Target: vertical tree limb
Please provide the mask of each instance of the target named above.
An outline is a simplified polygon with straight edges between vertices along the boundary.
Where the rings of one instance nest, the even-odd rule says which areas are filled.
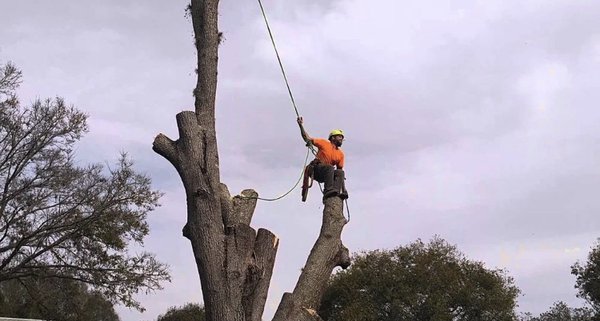
[[[248,267],[248,272],[244,286],[244,297],[243,299],[245,311],[246,321],[258,321],[262,320],[262,315],[264,311],[264,307],[266,302],[277,250],[279,243],[279,239],[272,233],[265,229],[259,229],[254,248],[254,254],[253,261]]]
[[[341,199],[335,196],[325,199],[322,224],[319,236],[313,247],[293,292],[285,293],[272,321],[305,320],[320,320],[310,311],[317,311],[329,278],[333,270],[337,266],[347,267],[349,265],[347,251],[341,241],[341,232],[347,222],[343,215],[343,204]]]

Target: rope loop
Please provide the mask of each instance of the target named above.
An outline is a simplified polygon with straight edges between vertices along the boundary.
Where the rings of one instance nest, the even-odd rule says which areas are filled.
[[[298,179],[291,189],[289,190],[285,193],[278,197],[274,198],[270,198],[252,197],[246,197],[242,196],[243,198],[250,199],[256,199],[264,201],[275,201],[279,200],[283,198],[293,191],[298,185],[301,180],[302,180],[304,172],[304,168],[306,167],[310,153],[310,149],[307,149],[307,151],[303,167],[300,175]]]

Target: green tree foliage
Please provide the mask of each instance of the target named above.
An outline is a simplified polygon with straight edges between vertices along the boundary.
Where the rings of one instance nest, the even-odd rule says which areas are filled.
[[[533,317],[529,314],[524,315],[520,319],[520,321],[595,321],[594,315],[593,311],[589,308],[570,308],[565,302],[560,301],[554,303],[550,310],[540,314],[538,317]]]
[[[90,291],[86,285],[80,282],[66,279],[39,279],[29,278],[18,280],[11,280],[0,284],[0,316],[49,320],[76,321],[118,321],[119,318],[114,309],[112,303],[107,300],[98,292]]]
[[[436,237],[427,244],[419,240],[406,246],[402,246],[389,251],[381,250],[367,252],[357,255],[349,269],[335,274],[330,281],[330,285],[325,295],[319,313],[327,321],[427,321],[431,320],[444,321],[492,321],[517,320],[514,310],[519,290],[513,283],[513,279],[500,270],[487,270],[482,263],[468,260],[455,247]]]
[[[576,276],[576,282],[575,287],[578,291],[578,297],[585,299],[590,304],[597,314],[600,314],[600,240],[598,240],[588,255],[587,260],[585,263],[576,262],[571,268],[571,273]]]
[[[157,321],[205,321],[205,312],[203,307],[198,304],[192,303],[188,303],[181,307],[173,307],[169,308],[165,314],[158,317]]]
[[[160,194],[152,189],[150,179],[134,171],[132,163],[123,154],[114,168],[106,168],[99,163],[80,167],[74,160],[74,145],[87,130],[86,115],[58,98],[38,101],[27,107],[21,106],[14,90],[18,87],[21,77],[20,72],[10,64],[0,67],[0,283],[31,278],[64,278],[83,282],[112,302],[121,302],[129,307],[142,308],[132,297],[141,290],[148,291],[160,288],[160,282],[169,279],[166,266],[155,259],[154,255],[147,253],[128,253],[130,243],[141,244],[149,230],[146,220],[147,213],[156,208]]]

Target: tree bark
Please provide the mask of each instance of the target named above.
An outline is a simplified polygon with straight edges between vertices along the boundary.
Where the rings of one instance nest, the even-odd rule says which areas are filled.
[[[175,142],[161,133],[155,138],[153,149],[172,163],[181,177],[186,193],[188,217],[183,232],[184,236],[190,240],[201,282],[207,320],[233,320],[237,321],[250,320],[260,320],[265,305],[266,297],[278,246],[278,240],[272,232],[262,229],[257,232],[249,226],[258,194],[252,190],[243,190],[242,195],[231,198],[227,187],[213,178],[216,172],[202,169],[212,166],[206,163],[206,155],[212,147],[206,146],[207,141],[203,139],[206,129],[198,123],[196,113],[189,111],[183,111],[176,116],[180,137]]]
[[[198,56],[198,81],[194,91],[195,101],[195,111],[185,111],[175,115],[180,136],[176,141],[162,134],[157,135],[153,144],[153,150],[168,160],[176,169],[185,187],[187,206],[187,222],[182,231],[184,236],[190,240],[201,283],[207,321],[260,321],[263,314],[279,241],[273,233],[265,229],[254,230],[250,225],[258,195],[253,189],[245,190],[239,195],[232,198],[226,185],[220,182],[219,161],[215,125],[215,103],[219,37],[217,15],[218,0],[192,0],[190,7]],[[338,197],[326,199],[321,233],[311,253],[293,294],[284,297],[274,320],[309,320],[304,317],[317,318],[316,312],[328,279],[334,266],[348,266],[348,251],[341,243],[340,236],[344,223],[342,201]]]
[[[272,321],[280,321],[321,320],[316,313],[318,309],[329,278],[334,268],[339,266],[345,269],[350,265],[349,251],[341,242],[341,233],[347,221],[343,215],[343,201],[337,197],[330,197],[325,200],[325,206],[323,212],[323,220],[319,236],[313,247],[296,285],[292,293],[285,293]]]

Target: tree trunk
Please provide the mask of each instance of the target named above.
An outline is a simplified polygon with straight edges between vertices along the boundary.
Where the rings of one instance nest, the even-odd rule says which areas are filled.
[[[278,238],[267,229],[259,229],[257,233],[250,225],[258,194],[252,190],[243,190],[240,196],[231,197],[226,185],[220,182],[218,151],[215,127],[215,103],[219,37],[217,15],[218,0],[192,0],[190,7],[198,55],[198,81],[194,91],[195,101],[195,112],[185,111],[176,115],[179,137],[176,141],[160,133],[154,140],[153,150],[168,160],[176,169],[185,187],[187,206],[187,222],[183,229],[183,235],[190,240],[200,278],[207,321],[260,321],[263,313],[278,245]],[[340,236],[344,223],[342,201],[338,198],[326,199],[321,233],[308,259],[303,272],[293,293],[284,295],[274,320],[308,320],[302,314],[310,315],[317,309],[329,276],[336,265],[345,266],[349,264],[348,251],[341,243]]]
[[[292,293],[285,293],[272,321],[303,320],[322,320],[316,313],[318,309],[329,278],[334,268],[339,266],[345,269],[350,265],[349,250],[341,243],[341,232],[347,222],[343,215],[343,204],[341,199],[337,197],[330,197],[325,200],[325,207],[323,211],[323,219],[320,234],[312,249],[296,285]]]

